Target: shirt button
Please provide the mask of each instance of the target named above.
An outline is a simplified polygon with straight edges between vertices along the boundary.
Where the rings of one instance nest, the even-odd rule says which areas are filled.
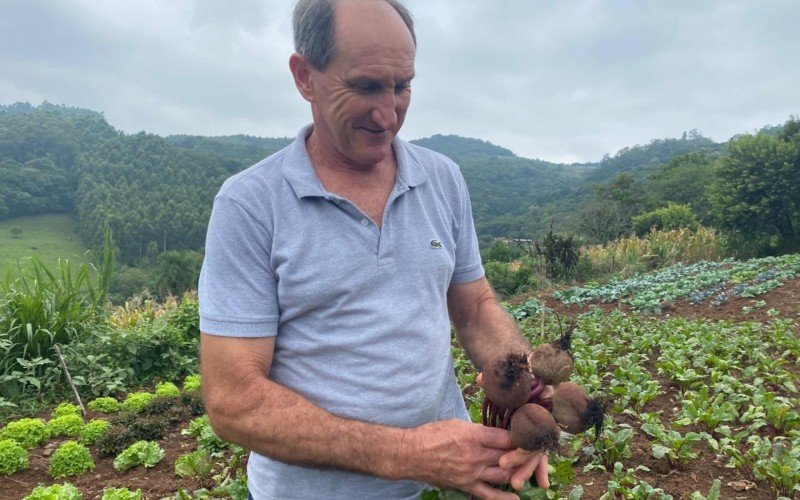
[[[369,223],[369,221],[365,218],[364,217],[361,221],[361,225],[363,226],[367,226]]]

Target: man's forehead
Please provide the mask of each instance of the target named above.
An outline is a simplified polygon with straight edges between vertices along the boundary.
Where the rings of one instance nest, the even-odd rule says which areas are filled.
[[[379,0],[350,0],[336,2],[335,13],[335,26],[334,33],[337,49],[344,51],[355,51],[368,47],[385,50],[399,50],[413,55],[415,48],[412,35],[402,18],[391,5]]]

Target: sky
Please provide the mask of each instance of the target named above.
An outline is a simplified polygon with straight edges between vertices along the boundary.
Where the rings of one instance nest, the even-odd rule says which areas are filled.
[[[405,0],[415,17],[418,43],[412,103],[400,137],[409,140],[440,133],[479,138],[510,149],[520,156],[565,163],[595,161],[622,148],[695,130],[719,142],[800,115],[800,3],[796,0],[725,1],[668,0],[501,0]],[[292,51],[291,14],[294,2],[281,0],[0,0],[0,104],[49,102],[101,111],[112,126],[129,133],[221,135],[242,134],[266,137],[291,137],[311,119],[309,106],[297,93],[287,66]]]

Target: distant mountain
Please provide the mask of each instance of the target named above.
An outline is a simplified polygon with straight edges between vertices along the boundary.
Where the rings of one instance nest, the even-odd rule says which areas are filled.
[[[445,135],[437,134],[430,137],[409,141],[413,144],[428,148],[443,154],[454,159],[472,156],[484,156],[515,157],[514,153],[507,149],[483,140],[471,138],[467,138],[456,135]]]
[[[288,145],[294,139],[288,138],[263,138],[245,135],[215,136],[170,135],[165,138],[166,142],[173,146],[201,153],[214,153],[249,166],[267,157]]]

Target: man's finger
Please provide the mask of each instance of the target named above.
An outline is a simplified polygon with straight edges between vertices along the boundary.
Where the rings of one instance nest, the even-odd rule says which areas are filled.
[[[510,433],[507,431],[502,429],[483,426],[480,426],[479,439],[480,444],[485,447],[499,449],[514,449],[516,446],[511,439]]]
[[[529,480],[536,471],[536,483],[542,488],[549,489],[548,470],[548,460],[547,455],[541,454],[533,454],[527,462],[523,464],[514,471],[511,477],[511,485],[514,489],[519,490],[524,486],[525,482]]]
[[[499,468],[500,467],[488,467],[480,473],[479,479],[485,482],[495,484],[509,484],[511,477],[511,471]]]
[[[499,459],[498,463],[501,468],[508,470],[518,467],[528,462],[536,453],[531,452],[518,448],[506,454]]]
[[[482,372],[481,372],[477,374],[476,381],[475,381],[478,386],[483,389],[482,378]]]
[[[469,493],[475,497],[486,500],[519,500],[518,495],[509,492],[505,492],[494,488],[483,482],[479,482],[473,487]]]

